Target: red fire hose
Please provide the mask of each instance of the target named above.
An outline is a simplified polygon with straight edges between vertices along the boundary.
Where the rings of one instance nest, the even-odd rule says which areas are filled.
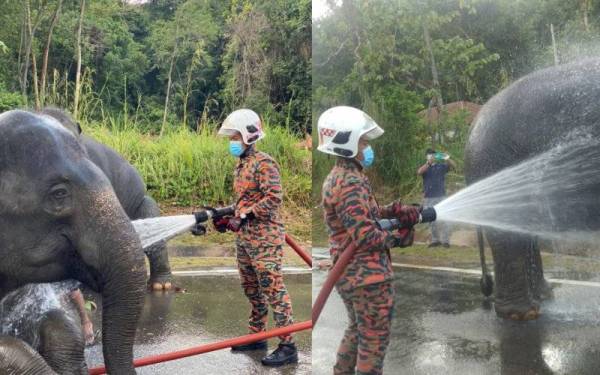
[[[305,321],[287,326],[253,334],[243,336],[214,343],[202,345],[195,347],[173,352],[150,356],[134,360],[134,365],[136,368],[169,361],[223,349],[236,345],[242,345],[274,337],[304,330],[311,329],[313,325],[313,321]],[[288,245],[297,252],[297,253],[308,265],[312,267],[312,257],[297,244],[290,236],[286,234],[285,239]],[[98,375],[106,373],[106,368],[102,366],[88,370],[90,375]],[[342,257],[338,263],[341,263]],[[324,302],[329,293],[327,293]],[[313,309],[313,317],[314,315],[314,307]]]
[[[298,255],[312,268],[312,256],[309,254],[304,250],[287,234],[285,234],[285,238],[286,242],[291,248],[295,250]]]
[[[353,242],[346,250],[341,253],[335,264],[331,269],[314,303],[313,303],[311,319],[314,327],[330,294],[333,288],[348,264],[353,257],[356,251],[356,247]]]
[[[226,340],[220,342],[208,344],[182,350],[143,358],[134,360],[134,365],[136,368],[192,356],[222,349],[228,348],[235,345],[247,344],[269,338],[274,337],[312,328],[312,324],[309,320],[304,322],[296,323],[289,326],[274,329],[264,332],[257,333]],[[105,367],[98,367],[90,370],[90,375],[97,375],[106,373]]]

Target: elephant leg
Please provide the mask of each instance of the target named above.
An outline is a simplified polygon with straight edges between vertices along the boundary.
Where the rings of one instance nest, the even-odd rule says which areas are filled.
[[[58,309],[48,312],[45,316],[40,328],[40,341],[38,351],[52,369],[60,374],[77,375],[84,375],[88,373],[84,355],[84,338],[80,322],[78,317],[74,315],[70,316],[63,311]]]
[[[160,242],[149,247],[144,250],[150,265],[150,279],[147,281],[153,290],[169,290],[172,286],[172,275],[170,267],[167,248],[166,241],[160,241]],[[139,207],[134,218],[137,219],[156,217],[160,216],[160,213],[158,205],[151,197],[146,195],[142,203]]]
[[[534,292],[531,287],[533,283],[531,274],[529,270],[531,253],[532,240],[530,236],[500,231],[488,231],[487,236],[493,254],[496,286],[495,291],[495,312],[500,317],[515,320],[527,320],[536,319],[539,314],[539,302],[535,297]]]
[[[544,276],[542,260],[540,251],[538,238],[534,238],[531,243],[532,246],[529,249],[527,253],[528,257],[527,261],[529,266],[527,268],[529,273],[528,278],[534,299],[540,302],[553,297],[552,289],[550,285],[547,281]]]

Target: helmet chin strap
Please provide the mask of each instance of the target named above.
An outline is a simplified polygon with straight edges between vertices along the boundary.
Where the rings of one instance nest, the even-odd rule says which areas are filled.
[[[240,156],[240,158],[245,158],[247,155],[248,151],[254,148],[255,144],[253,143],[254,144],[246,145],[246,147]]]

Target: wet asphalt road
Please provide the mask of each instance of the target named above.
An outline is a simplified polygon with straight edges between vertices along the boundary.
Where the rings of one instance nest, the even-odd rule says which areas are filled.
[[[246,334],[246,326],[249,309],[249,305],[241,290],[239,278],[234,275],[191,277],[175,277],[175,283],[186,288],[188,293],[148,293],[146,299],[142,317],[138,327],[134,349],[135,358],[188,348]],[[137,374],[169,374],[173,375],[204,374],[311,374],[311,354],[310,331],[295,334],[296,341],[299,351],[299,363],[274,369],[264,368],[259,361],[267,352],[233,353],[226,349],[156,365],[139,368]],[[295,320],[299,322],[310,318],[311,274],[284,274],[285,282],[292,298]],[[97,344],[86,349],[86,359],[90,368],[102,363],[101,345]],[[98,310],[93,316],[95,329],[100,327],[97,319],[102,313]],[[276,348],[278,340],[273,338],[269,343],[269,352]],[[269,327],[273,327],[272,315],[270,312]]]
[[[485,301],[479,290],[479,277],[435,271],[397,269],[394,283],[397,294],[391,341],[385,361],[385,374],[596,374],[600,374],[600,288],[568,285],[554,285],[555,298],[542,304],[542,316],[535,322],[514,322],[504,321],[496,317],[491,302]],[[347,322],[345,310],[339,296],[334,291],[313,333],[313,375],[330,374],[335,358],[335,353]],[[326,276],[326,271],[314,271],[313,276],[313,300]]]

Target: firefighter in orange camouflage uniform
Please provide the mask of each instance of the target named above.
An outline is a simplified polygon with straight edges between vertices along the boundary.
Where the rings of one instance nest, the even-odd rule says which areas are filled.
[[[388,345],[394,302],[393,275],[389,248],[411,246],[414,235],[413,226],[418,223],[420,214],[417,208],[396,202],[380,208],[374,198],[369,181],[363,171],[373,163],[374,153],[368,142],[384,134],[383,130],[365,113],[355,108],[341,106],[328,109],[321,115],[318,122],[319,140],[318,150],[338,157],[335,165],[325,180],[322,191],[322,201],[329,238],[332,263],[336,263],[341,253],[353,243],[357,245],[356,253],[341,276],[336,286],[348,312],[349,324],[338,350],[333,374],[382,374],[385,354]],[[397,218],[407,229],[392,231],[382,230],[377,223],[378,218]]]
[[[264,137],[259,116],[249,109],[241,109],[233,112],[226,119],[217,134],[230,138],[229,150],[231,154],[239,159],[234,178],[234,190],[237,201],[234,217],[219,218],[213,222],[216,229],[222,232],[229,230],[236,232],[236,242],[238,266],[243,289],[251,305],[251,312],[249,320],[249,332],[253,333],[265,331],[269,305],[273,311],[273,315],[277,328],[293,324],[291,300],[284,283],[282,275],[282,258],[284,239],[284,228],[279,212],[283,196],[278,165],[270,156],[257,150],[255,146],[256,142]],[[263,365],[276,366],[298,362],[297,350],[291,335],[280,336],[278,348],[262,359]],[[267,350],[267,340],[244,345],[233,346],[232,351]]]

